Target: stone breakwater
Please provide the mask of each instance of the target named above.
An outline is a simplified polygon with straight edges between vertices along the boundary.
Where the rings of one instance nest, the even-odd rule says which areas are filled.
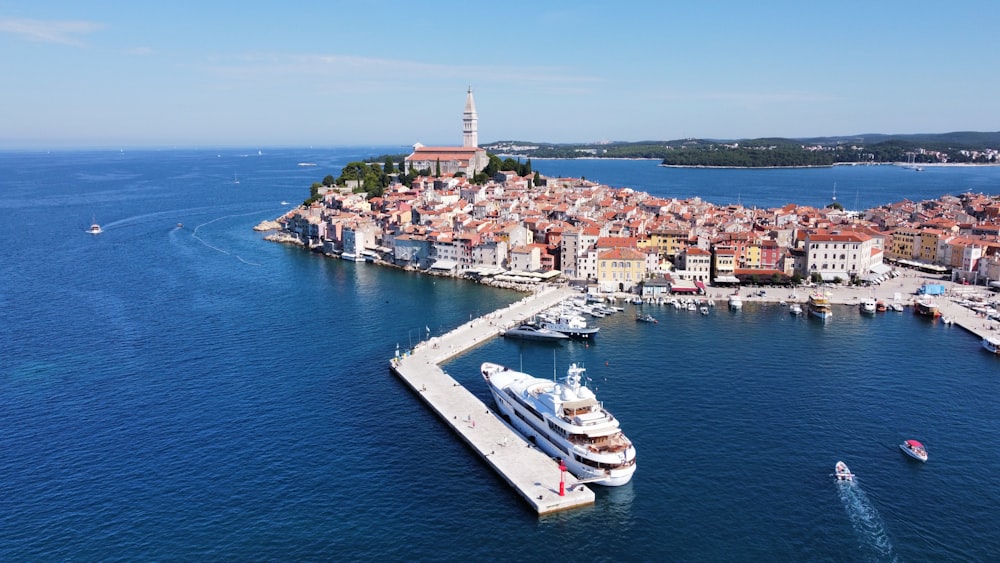
[[[282,227],[277,221],[271,220],[265,220],[253,227],[254,230],[262,232],[265,231],[278,230]]]

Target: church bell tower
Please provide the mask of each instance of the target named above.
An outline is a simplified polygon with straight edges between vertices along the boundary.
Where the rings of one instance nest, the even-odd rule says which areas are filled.
[[[469,85],[463,117],[463,147],[468,148],[478,148],[478,120],[471,87]]]

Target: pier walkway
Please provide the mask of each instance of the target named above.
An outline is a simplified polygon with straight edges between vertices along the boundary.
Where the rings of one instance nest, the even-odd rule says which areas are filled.
[[[565,496],[559,496],[561,473],[557,462],[525,440],[486,405],[441,369],[438,364],[498,336],[500,332],[573,295],[573,291],[565,287],[546,287],[505,308],[465,323],[448,333],[421,343],[411,353],[392,359],[391,370],[403,381],[461,438],[541,515],[592,504],[595,499],[595,493],[584,484],[579,484],[571,474],[565,473]]]

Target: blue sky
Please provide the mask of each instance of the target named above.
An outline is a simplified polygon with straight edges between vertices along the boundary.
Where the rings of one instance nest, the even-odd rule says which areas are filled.
[[[167,2],[0,0],[0,148],[46,148],[88,146],[310,146],[459,144],[466,87],[473,86],[479,117],[480,143],[509,139],[558,142],[666,140],[690,137],[731,138],[1000,130],[1000,72],[996,72],[1000,2],[980,0],[961,2],[658,1],[612,2],[353,1],[349,2],[171,0]]]

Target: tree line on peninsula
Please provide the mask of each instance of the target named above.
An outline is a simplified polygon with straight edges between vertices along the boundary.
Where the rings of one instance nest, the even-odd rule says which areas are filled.
[[[660,159],[665,166],[761,167],[831,166],[836,164],[857,163],[874,164],[904,162],[916,164],[946,161],[952,163],[997,164],[997,149],[1000,145],[1000,133],[956,132],[956,133],[899,135],[871,134],[847,137],[823,137],[796,139],[782,138],[765,138],[734,140],[688,139],[668,141],[612,142],[581,144],[555,144],[518,141],[501,141],[484,146],[489,150],[501,153],[513,153],[525,157],[548,158],[631,158]]]
[[[441,177],[440,161],[433,170],[429,168],[406,171],[405,160],[406,154],[372,156],[364,161],[352,161],[342,168],[339,176],[327,175],[319,182],[315,182],[311,185],[309,198],[304,201],[303,205],[307,206],[323,197],[320,189],[325,188],[351,186],[354,193],[366,193],[368,197],[381,197],[394,178],[400,183],[408,186],[417,176],[432,177]],[[534,182],[539,183],[539,172],[533,171],[530,157],[524,163],[518,158],[510,157],[502,159],[495,154],[487,153],[489,158],[487,166],[469,179],[473,184],[483,185],[500,172],[513,172],[520,176],[528,176],[533,174]],[[465,176],[460,171],[456,176]]]

